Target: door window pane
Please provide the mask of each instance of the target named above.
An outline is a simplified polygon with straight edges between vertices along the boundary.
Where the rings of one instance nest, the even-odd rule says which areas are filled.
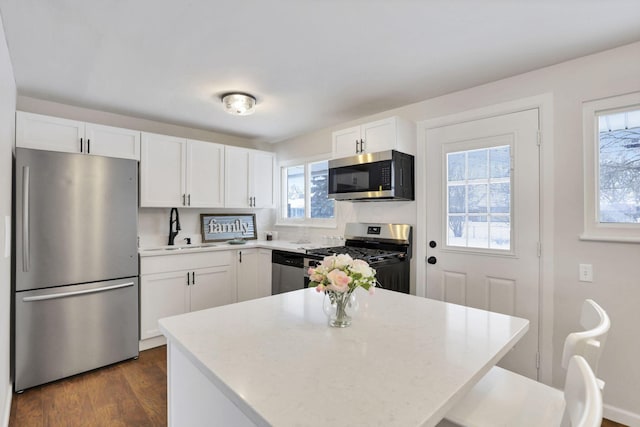
[[[487,184],[475,184],[468,186],[468,212],[473,213],[487,213]]]
[[[490,184],[490,213],[510,213],[510,183],[499,183],[497,184]]]
[[[465,198],[466,192],[466,187],[463,185],[453,185],[448,188],[448,213],[463,213],[467,210],[465,209],[466,203]]]
[[[286,204],[286,218],[304,218],[305,204],[305,180],[304,165],[287,167],[285,173],[287,197]]]
[[[598,116],[599,127],[599,223],[640,223],[640,109],[612,114]]]
[[[510,174],[510,150],[508,146],[504,146],[502,147],[497,147],[490,149],[489,153],[490,157],[490,178],[508,178]]]
[[[467,175],[469,180],[471,180],[487,178],[487,164],[488,150],[484,149],[480,150],[476,150],[468,151],[467,154],[468,161],[467,166]]]
[[[448,157],[448,181],[460,181],[465,179],[465,153],[451,153]]]
[[[511,147],[507,145],[496,147],[447,153],[446,173],[447,179],[447,246],[504,250],[511,251]]]

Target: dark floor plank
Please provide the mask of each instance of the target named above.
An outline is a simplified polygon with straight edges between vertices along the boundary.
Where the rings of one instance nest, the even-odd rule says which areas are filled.
[[[20,394],[14,394],[12,398],[12,406],[9,423],[9,427],[37,427],[80,426],[85,427],[166,426],[166,348],[165,346],[141,352],[138,360],[130,360],[27,390]]]

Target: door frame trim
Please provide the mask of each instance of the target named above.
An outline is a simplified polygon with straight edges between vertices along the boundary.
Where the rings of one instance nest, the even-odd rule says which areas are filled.
[[[539,171],[540,187],[540,243],[542,248],[539,264],[540,271],[539,302],[539,348],[540,356],[539,381],[551,385],[552,376],[554,299],[554,233],[554,191],[553,94],[549,92],[539,95],[515,100],[439,117],[417,121],[417,162],[424,162],[426,155],[426,134],[429,129],[483,119],[533,109],[539,109],[540,133],[541,142]],[[417,199],[417,222],[415,226],[416,276],[416,295],[426,297],[426,250],[427,246],[426,221],[420,220],[427,215],[426,199],[424,195],[426,191],[426,174],[423,168],[417,167],[416,172],[416,194],[420,195]]]

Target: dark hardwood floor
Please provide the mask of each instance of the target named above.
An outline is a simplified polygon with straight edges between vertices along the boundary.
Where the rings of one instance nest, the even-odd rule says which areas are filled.
[[[26,390],[23,394],[13,394],[9,427],[46,427],[141,426],[167,426],[166,367],[166,346],[141,352],[138,360],[131,360],[45,385]],[[604,420],[602,427],[625,427],[621,424]]]
[[[166,367],[166,346],[141,352],[138,360],[130,360],[52,383],[30,389],[21,394],[13,394],[9,427],[110,426],[167,426]]]

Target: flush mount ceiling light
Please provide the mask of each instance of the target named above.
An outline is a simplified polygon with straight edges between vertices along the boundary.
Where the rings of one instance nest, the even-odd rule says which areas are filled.
[[[255,110],[256,98],[251,95],[243,93],[229,93],[222,96],[222,102],[226,111],[231,114],[236,115],[248,115],[252,114]]]

